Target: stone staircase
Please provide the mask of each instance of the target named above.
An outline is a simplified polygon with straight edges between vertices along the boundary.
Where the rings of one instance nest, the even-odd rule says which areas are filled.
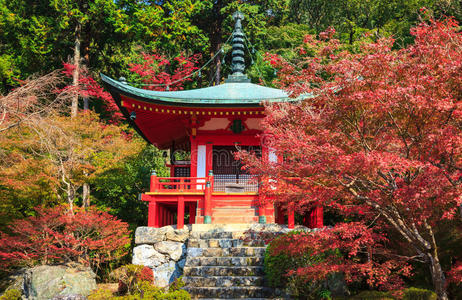
[[[185,266],[183,270],[183,280],[186,284],[185,288],[191,295],[193,299],[202,298],[228,299],[233,298],[269,298],[275,296],[275,291],[265,286],[263,267],[265,248],[264,242],[259,237],[258,233],[252,233],[250,238],[244,239],[244,231],[198,231],[191,233],[188,244]]]

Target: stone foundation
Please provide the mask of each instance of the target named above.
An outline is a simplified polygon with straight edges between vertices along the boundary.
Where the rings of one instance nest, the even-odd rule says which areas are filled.
[[[135,234],[135,247],[133,251],[132,263],[149,267],[153,269],[154,277],[154,284],[159,287],[166,287],[183,274],[186,264],[190,265],[196,257],[206,256],[211,257],[224,257],[218,260],[231,260],[234,255],[235,261],[249,255],[259,261],[257,265],[261,266],[264,252],[264,244],[261,244],[261,240],[252,236],[251,240],[243,242],[250,232],[259,232],[279,234],[291,231],[285,226],[274,224],[195,224],[185,226],[181,231],[172,226],[167,226],[159,228],[147,227],[137,227]],[[308,228],[301,226],[295,230],[309,230]],[[228,236],[227,239],[211,238]],[[258,251],[258,255],[248,251]]]

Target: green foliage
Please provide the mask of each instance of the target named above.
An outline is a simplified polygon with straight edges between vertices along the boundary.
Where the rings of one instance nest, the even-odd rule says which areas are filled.
[[[364,291],[352,297],[349,298],[352,300],[394,300],[394,298],[389,292],[371,291]]]
[[[268,282],[270,286],[275,287],[283,287],[287,283],[287,279],[285,276],[288,270],[297,266],[286,254],[281,254],[274,256],[270,255],[271,247],[271,243],[267,248],[265,254],[264,265],[265,275]]]
[[[266,38],[264,42],[264,47],[267,49],[273,49],[272,53],[275,53],[281,55],[285,58],[290,59],[299,54],[295,52],[297,47],[303,43],[304,37],[308,34],[315,34],[315,31],[309,26],[305,24],[288,23],[288,24],[281,26],[270,26],[267,30]]]
[[[283,252],[277,255],[273,255],[273,250],[278,247],[281,247],[281,244],[285,235],[281,235],[272,241],[268,246],[265,253],[264,268],[267,281],[270,286],[280,288],[286,288],[292,296],[299,297],[306,297],[306,299],[319,299],[319,293],[323,292],[324,283],[320,281],[306,281],[306,279],[295,274],[289,275],[290,271],[310,265],[315,262],[319,262],[323,260],[323,256],[314,256],[310,255],[310,252],[300,253],[294,257]],[[292,232],[287,235],[299,234],[296,232]]]
[[[102,300],[109,299],[113,298],[113,294],[111,290],[106,289],[102,288],[100,288],[95,290],[88,296],[88,300]]]
[[[169,287],[169,290],[167,291],[171,292],[180,291],[185,285],[184,280],[183,282],[182,277],[178,277],[180,278],[176,278]]]
[[[156,287],[149,282],[145,281],[140,281],[137,285],[136,289],[130,294],[118,296],[113,295],[111,291],[104,289],[99,289],[93,292],[89,295],[88,300],[137,300],[141,299],[164,300],[190,300],[191,298],[190,294],[183,290],[178,290],[165,292],[161,289]]]
[[[92,203],[98,206],[105,207],[110,207],[110,212],[130,224],[133,229],[138,226],[145,225],[147,217],[147,204],[137,199],[138,194],[148,190],[151,170],[155,170],[159,176],[167,176],[167,171],[161,151],[151,145],[146,144],[142,151],[135,155],[127,158],[119,164],[114,165],[109,169],[94,179],[91,184],[94,191],[92,195]]]
[[[437,296],[434,292],[429,290],[412,287],[409,288],[404,290],[402,300],[436,300]]]
[[[164,300],[190,300],[191,298],[190,294],[184,290],[179,290],[171,292],[163,295],[161,299]]]
[[[200,50],[205,47],[205,39],[198,27],[191,23],[191,15],[196,11],[200,1],[168,1],[160,5],[146,1],[80,0],[43,0],[31,5],[29,0],[0,0],[0,69],[0,92],[4,92],[15,83],[12,81],[14,76],[24,79],[35,73],[47,72],[61,67],[63,61],[68,61],[73,55],[76,33],[80,25],[81,55],[84,59],[83,63],[91,70],[102,71],[117,78],[130,60],[135,50],[145,49],[148,53],[155,49],[164,51],[175,56],[185,49]]]
[[[409,29],[419,21],[420,8],[426,7],[432,15],[438,18],[444,15],[455,15],[460,21],[461,13],[461,7],[460,2],[456,1],[424,0],[413,0],[409,1],[393,0],[343,0],[339,1],[319,0],[291,0],[289,3],[289,21],[301,24],[306,24],[317,33],[324,31],[329,27],[333,27],[337,30],[339,39],[344,42],[352,43],[361,38],[362,34],[369,32],[382,36],[388,36],[393,35],[397,40],[397,45],[402,47],[410,43],[413,39],[409,33]]]
[[[15,289],[8,289],[10,290],[6,290],[4,294],[0,297],[0,300],[20,300],[21,298],[21,293],[19,290]]]

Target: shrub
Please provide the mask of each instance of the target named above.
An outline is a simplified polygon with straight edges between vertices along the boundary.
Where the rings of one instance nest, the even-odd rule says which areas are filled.
[[[324,280],[317,280],[307,281],[306,278],[299,276],[294,270],[308,266],[323,261],[324,255],[312,255],[311,251],[307,249],[303,252],[295,255],[287,251],[280,250],[287,247],[288,239],[286,238],[302,233],[298,232],[292,232],[288,234],[277,237],[268,245],[265,253],[264,268],[267,281],[270,286],[281,288],[287,288],[289,293],[293,296],[298,297],[303,297],[317,299],[326,297],[319,294],[323,293],[327,295],[324,290]],[[335,253],[330,254],[335,255]]]
[[[389,300],[393,300],[397,299],[404,300],[437,300],[437,295],[433,291],[411,287],[395,293],[401,296],[394,296],[392,292],[370,291],[363,291],[358,294],[354,296],[350,297],[350,299],[355,300],[370,300],[374,299]]]
[[[144,266],[143,267],[139,273],[137,277],[138,280],[144,281],[153,282],[154,278],[153,270],[151,268]]]
[[[355,300],[395,300],[395,299],[389,292],[371,291],[364,291],[352,297],[350,297],[350,299]]]
[[[88,298],[88,300],[139,300],[143,299],[158,300],[191,300],[190,294],[183,290],[178,290],[165,292],[161,289],[156,287],[151,283],[146,281],[138,281],[135,286],[131,293],[124,295],[114,296],[111,291],[103,289],[95,290]]]
[[[404,291],[402,300],[436,300],[437,296],[433,291],[411,287],[412,288],[405,289]]]
[[[0,300],[20,300],[21,298],[21,293],[19,290],[15,289],[8,289],[10,290],[6,290],[4,294],[0,297]]]
[[[279,288],[284,287],[288,284],[289,278],[287,275],[288,271],[296,269],[298,265],[299,266],[306,264],[309,259],[309,253],[303,253],[299,255],[294,256],[282,251],[275,251],[287,242],[285,235],[281,235],[283,236],[276,237],[268,246],[265,253],[264,266],[265,274],[267,279],[270,286]],[[289,233],[292,234],[298,234],[296,233]]]
[[[118,260],[127,253],[129,242],[128,224],[117,219],[106,212],[93,207],[85,209],[75,207],[72,213],[67,206],[58,206],[51,208],[36,208],[36,216],[14,221],[9,227],[10,234],[2,233],[0,237],[0,269],[7,269],[13,266],[30,266],[36,264],[62,264],[72,262],[79,262],[90,266],[97,271],[102,263]]]
[[[182,277],[178,277],[180,278],[175,279],[169,287],[169,290],[167,291],[171,292],[180,291],[185,285],[185,284],[182,279]]]
[[[88,296],[88,300],[104,300],[109,299],[113,297],[113,294],[111,290],[101,288],[96,290],[95,290]]]
[[[153,282],[153,271],[148,267],[143,266],[139,265],[128,264],[118,268],[111,273],[110,277],[115,280],[119,282],[118,293],[120,294],[124,294],[126,293],[131,294],[137,289],[140,282]]]
[[[176,291],[170,292],[162,296],[161,300],[190,300],[191,298],[190,294],[184,290],[178,290]]]

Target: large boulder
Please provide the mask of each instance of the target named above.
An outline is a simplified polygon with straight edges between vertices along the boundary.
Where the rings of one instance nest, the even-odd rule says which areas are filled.
[[[171,261],[170,262],[162,265],[153,269],[154,279],[154,285],[161,288],[169,286],[176,278],[180,277],[182,272],[181,271],[179,267],[175,262]]]
[[[186,248],[184,244],[179,242],[165,241],[154,244],[155,250],[156,250],[161,253],[168,255],[172,260],[177,261],[181,258],[186,251]]]
[[[153,245],[140,245],[133,248],[133,255],[132,262],[133,264],[146,266],[152,268],[159,266],[167,262],[167,258],[163,255],[154,249]]]
[[[149,227],[141,226],[143,227],[138,227],[135,232],[135,244],[152,244],[166,240],[167,233],[168,234],[173,234],[175,229],[171,226],[166,226],[159,228]]]
[[[75,267],[65,266],[48,266],[40,266],[29,269],[24,273],[23,292],[26,299],[33,300],[64,299],[70,296],[74,299],[86,297],[91,293],[91,291],[97,288],[96,281],[96,275],[90,268],[79,266]]]
[[[174,241],[183,243],[188,239],[189,235],[189,231],[188,227],[185,226],[183,229],[176,229],[173,231],[168,231],[166,234],[166,240]]]

